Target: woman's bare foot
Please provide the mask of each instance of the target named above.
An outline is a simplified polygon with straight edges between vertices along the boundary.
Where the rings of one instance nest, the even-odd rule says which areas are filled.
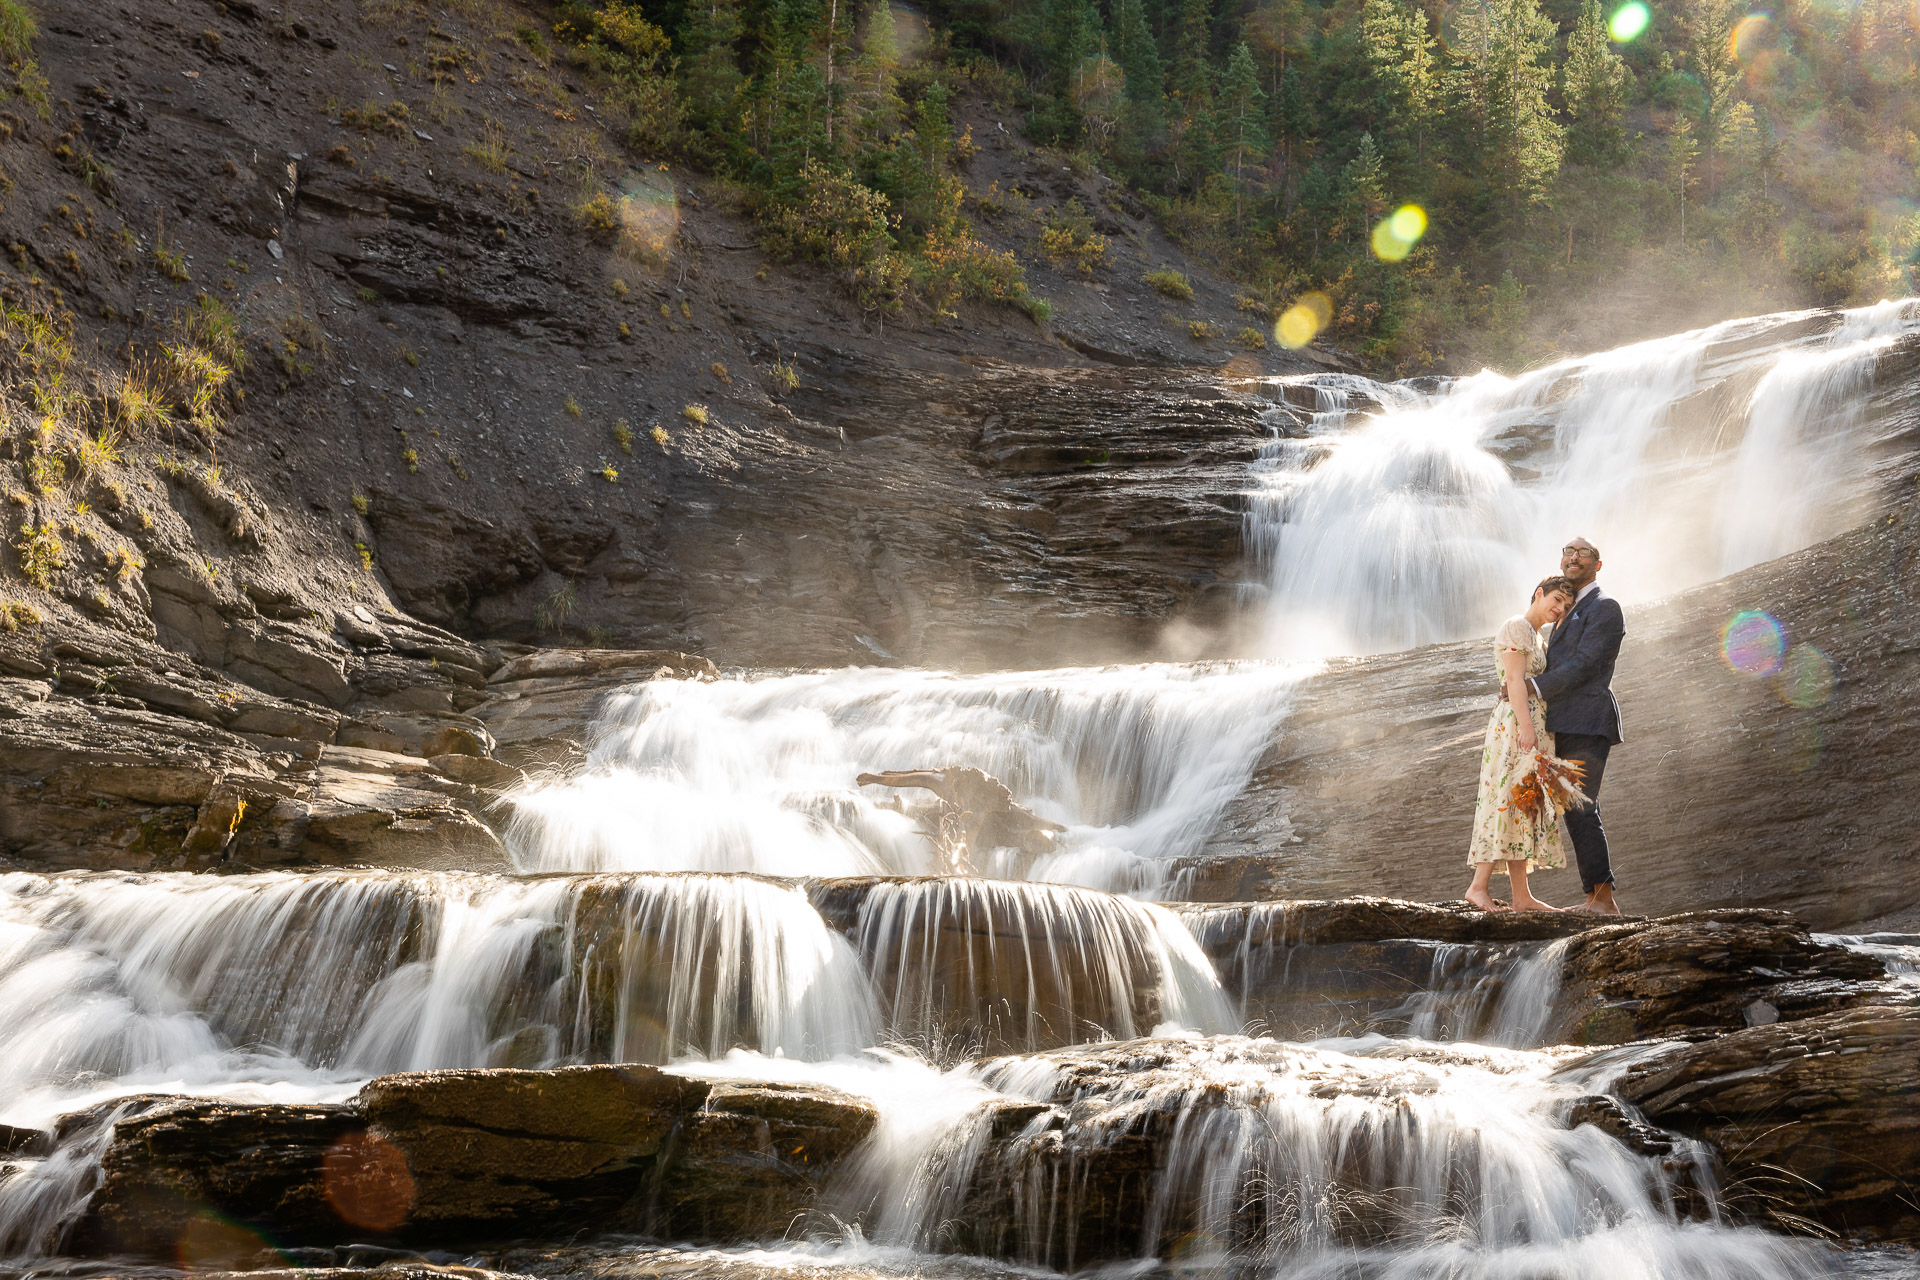
[[[1506,904],[1493,899],[1489,891],[1483,888],[1470,888],[1464,896],[1467,901],[1483,910],[1491,912],[1503,912],[1511,909]]]
[[[1545,903],[1529,895],[1524,897],[1516,893],[1512,909],[1516,911],[1559,911],[1564,910]]]

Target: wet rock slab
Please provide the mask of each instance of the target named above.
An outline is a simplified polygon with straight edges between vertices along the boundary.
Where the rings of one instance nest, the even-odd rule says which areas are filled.
[[[116,1124],[102,1162],[102,1185],[66,1242],[67,1253],[169,1258],[210,1219],[292,1246],[325,1247],[363,1240],[466,1246],[479,1239],[565,1238],[580,1231],[631,1230],[718,1241],[780,1237],[794,1218],[812,1207],[827,1172],[866,1136],[876,1117],[868,1103],[830,1090],[714,1081],[671,1075],[646,1066],[595,1066],[536,1071],[506,1069],[430,1072],[381,1077],[347,1103],[288,1106],[235,1104],[203,1099],[153,1098],[136,1101]]]
[[[1839,945],[1818,941],[1790,914],[1757,910],[1723,910],[1652,919],[1611,919],[1565,913],[1488,914],[1462,904],[1425,904],[1374,898],[1178,907],[1245,1017],[1273,1033],[1296,1038],[1378,1031],[1535,1044],[1613,1044],[1651,1037],[1737,1030],[1750,1025],[1815,1016],[1859,1004],[1897,999],[1882,962]],[[1535,999],[1538,1009],[1514,1009],[1515,999]]]
[[[1859,1239],[1920,1241],[1920,1028],[1920,1008],[1863,1007],[1796,1022],[1760,1026],[1665,1052],[1632,1068],[1618,1086],[1620,1096],[1639,1107],[1653,1124],[1703,1139],[1717,1148],[1725,1167],[1725,1186],[1731,1201],[1746,1213],[1792,1231],[1820,1226]]]

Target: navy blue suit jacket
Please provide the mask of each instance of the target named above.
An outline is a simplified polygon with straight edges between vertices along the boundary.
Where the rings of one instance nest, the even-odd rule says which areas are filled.
[[[1545,672],[1533,679],[1536,690],[1547,702],[1546,725],[1548,731],[1601,736],[1616,744],[1623,740],[1620,712],[1609,684],[1625,632],[1623,611],[1618,603],[1598,589],[1588,594],[1550,634]]]

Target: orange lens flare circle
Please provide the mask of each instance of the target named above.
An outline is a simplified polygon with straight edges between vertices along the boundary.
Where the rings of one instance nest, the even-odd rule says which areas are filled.
[[[416,1188],[404,1154],[390,1142],[370,1132],[363,1131],[347,1135],[327,1150],[322,1161],[323,1194],[341,1221],[363,1230],[390,1233],[405,1223],[415,1203]]]

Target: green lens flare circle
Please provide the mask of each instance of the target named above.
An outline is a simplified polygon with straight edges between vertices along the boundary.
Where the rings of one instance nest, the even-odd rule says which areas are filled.
[[[1647,4],[1633,0],[1615,11],[1609,21],[1608,28],[1611,39],[1619,43],[1631,42],[1645,31],[1651,20],[1651,11]]]

